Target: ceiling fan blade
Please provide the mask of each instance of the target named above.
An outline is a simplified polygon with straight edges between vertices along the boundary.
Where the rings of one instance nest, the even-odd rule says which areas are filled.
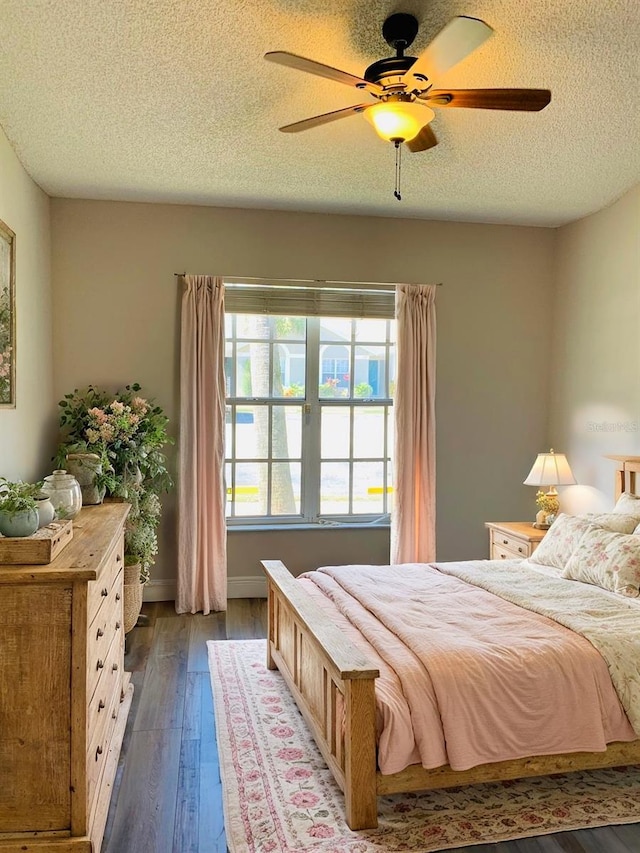
[[[539,111],[548,105],[551,99],[551,91],[543,89],[479,89],[475,90],[430,90],[422,99],[432,106],[523,111]]]
[[[464,16],[459,16],[451,20],[435,37],[426,49],[418,58],[414,64],[405,74],[403,80],[409,89],[413,89],[415,84],[423,88],[425,80],[433,81],[467,56],[488,39],[494,30],[481,20]]]
[[[438,144],[438,141],[434,133],[429,124],[426,124],[414,138],[405,143],[406,147],[412,152],[415,153],[432,148]]]
[[[305,119],[279,128],[282,132],[289,133],[293,133],[310,129],[354,114],[360,113],[375,104],[367,103],[369,104],[361,104]]]
[[[321,63],[284,51],[273,51],[265,54],[264,58],[269,61],[342,83],[347,85],[379,94],[383,92],[382,87],[375,83],[370,82],[351,74]]]

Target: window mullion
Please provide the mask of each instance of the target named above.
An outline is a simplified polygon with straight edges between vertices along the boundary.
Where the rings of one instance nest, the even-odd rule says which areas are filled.
[[[303,517],[309,521],[314,521],[318,518],[320,510],[320,485],[321,467],[320,463],[321,447],[321,412],[318,393],[319,378],[319,318],[307,317],[305,397],[306,405],[304,419],[302,456],[303,474],[302,478],[303,506]]]

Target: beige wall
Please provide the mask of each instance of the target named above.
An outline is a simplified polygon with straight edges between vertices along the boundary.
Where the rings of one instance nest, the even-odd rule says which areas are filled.
[[[595,508],[610,506],[613,500],[613,463],[602,458],[606,454],[640,455],[640,186],[636,186],[614,204],[598,213],[559,229],[556,239],[555,328],[553,350],[553,372],[550,399],[550,437],[567,455],[577,480],[590,489],[572,487],[565,492],[564,507],[574,512],[588,504]]]
[[[547,229],[195,207],[54,199],[52,205],[55,366],[54,388],[57,396],[86,383],[114,386],[135,380],[167,410],[175,433],[178,402],[179,301],[174,271],[244,276],[424,282],[443,282],[438,294],[437,452],[438,456],[438,559],[486,557],[488,543],[483,521],[527,517],[533,511],[533,491],[521,485],[536,452],[546,442],[546,405],[550,333],[546,315],[551,298],[554,233]],[[263,557],[275,558],[285,553],[293,569],[308,568],[310,553],[304,535],[265,534]],[[318,564],[358,551],[347,541],[361,543],[363,534],[329,530],[317,532],[313,555]],[[235,533],[230,544],[230,577],[257,576],[256,556],[262,551],[256,538]],[[169,581],[174,575],[174,497],[166,500],[160,558],[152,578]],[[382,531],[376,544],[378,563],[388,560],[388,535]]]
[[[51,472],[52,445],[55,428],[55,416],[53,392],[51,295],[49,198],[32,180],[24,170],[5,135],[0,128],[0,218],[16,233],[16,405],[14,409],[0,408],[0,475],[11,479],[36,480]]]

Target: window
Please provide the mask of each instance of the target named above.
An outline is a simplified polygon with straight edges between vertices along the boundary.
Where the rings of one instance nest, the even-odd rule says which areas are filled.
[[[392,401],[395,373],[395,321],[384,317],[339,317],[230,312],[235,300],[226,297],[226,409],[225,470],[227,493],[227,516],[229,523],[283,523],[328,521],[372,521],[391,512]]]

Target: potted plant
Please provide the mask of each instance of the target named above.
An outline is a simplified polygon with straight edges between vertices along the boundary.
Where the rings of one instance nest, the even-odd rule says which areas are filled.
[[[40,492],[43,483],[31,484],[20,481],[12,482],[4,478],[0,478],[0,533],[7,537],[23,537],[32,535],[39,527],[39,517],[36,497]]]
[[[91,386],[66,395],[60,403],[60,424],[63,436],[55,460],[62,466],[69,454],[90,453],[98,456],[101,470],[94,482],[105,488],[107,497],[132,503],[125,529],[125,630],[127,630],[127,599],[133,597],[139,599],[138,612],[142,602],[142,585],[147,581],[158,550],[158,528],[161,512],[160,494],[169,490],[173,484],[167,466],[164,448],[174,442],[167,432],[168,419],[160,407],[152,401],[140,396],[141,386],[135,383],[113,393]],[[127,586],[131,594],[127,597]]]

